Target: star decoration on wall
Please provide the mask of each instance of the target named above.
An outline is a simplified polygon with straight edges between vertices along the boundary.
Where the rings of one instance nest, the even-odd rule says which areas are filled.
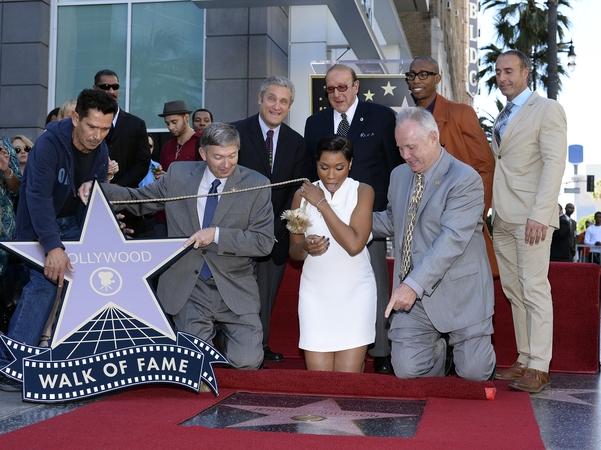
[[[373,101],[373,96],[374,98],[375,93],[372,93],[371,90],[369,90],[365,93],[362,94],[365,96],[365,101]]]
[[[390,81],[388,81],[386,86],[381,86],[381,87],[384,91],[384,96],[388,95],[389,94],[392,96],[394,96],[393,90],[396,89],[396,86],[392,86],[390,83]]]

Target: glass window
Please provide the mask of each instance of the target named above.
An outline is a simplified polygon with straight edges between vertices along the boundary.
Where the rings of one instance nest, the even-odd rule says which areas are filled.
[[[131,1],[117,4],[87,5],[59,5],[57,13],[57,39],[55,105],[60,106],[64,101],[76,97],[83,88],[92,88],[94,75],[101,69],[109,69],[118,73],[120,84],[119,103],[121,107],[145,120],[149,129],[166,129],[164,120],[158,116],[165,102],[175,100],[185,100],[191,111],[203,106],[204,11],[190,1],[172,1],[144,3]],[[131,36],[130,61],[127,65],[128,43],[128,9],[131,10]]]
[[[55,105],[60,106],[65,101],[72,98],[76,98],[83,88],[92,88],[94,75],[101,69],[110,69],[119,74],[120,80],[123,85],[126,69],[127,7],[124,3],[119,5],[67,6],[58,8],[56,78]],[[123,88],[120,92],[120,100],[127,94]]]
[[[185,100],[189,109],[194,110],[203,105],[203,92],[204,10],[199,8],[192,1],[181,2],[132,4],[131,92],[130,101],[130,112],[145,119],[148,128],[165,128],[164,119],[157,116],[162,112],[165,101]]]

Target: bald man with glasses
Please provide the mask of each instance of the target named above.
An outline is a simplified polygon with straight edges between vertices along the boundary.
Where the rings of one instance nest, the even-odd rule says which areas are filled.
[[[402,162],[394,137],[395,123],[395,112],[388,107],[375,103],[360,100],[357,95],[359,91],[359,81],[354,70],[346,65],[335,64],[326,73],[324,90],[331,106],[314,114],[307,119],[304,133],[308,154],[312,159],[310,178],[317,180],[315,158],[318,141],[324,136],[334,133],[345,137],[352,142],[354,149],[353,165],[348,176],[354,179],[370,185],[375,191],[374,211],[385,211],[387,206],[387,196],[390,174],[394,168]],[[388,337],[388,320],[383,316],[390,297],[389,292],[388,271],[386,261],[386,238],[373,240],[368,246],[376,279],[378,294],[378,304],[376,330],[376,342],[368,352],[374,359],[374,368],[377,373],[392,373],[392,366],[389,358],[391,346]]]

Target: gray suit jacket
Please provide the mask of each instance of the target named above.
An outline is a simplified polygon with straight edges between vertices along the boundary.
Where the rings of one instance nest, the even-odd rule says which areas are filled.
[[[441,161],[425,187],[416,219],[412,248],[413,269],[408,275],[424,289],[422,301],[425,310],[436,329],[441,332],[448,332],[468,327],[491,317],[494,311],[494,295],[491,272],[482,232],[483,224],[484,192],[481,178],[475,170],[443,151]],[[395,236],[395,274],[399,273],[404,232],[409,198],[414,174],[408,165],[400,165],[392,172],[388,196],[388,207],[386,211],[374,213],[373,230],[374,237]],[[399,276],[394,275],[394,289],[400,284]]]
[[[167,313],[177,314],[188,299],[198,279],[201,268],[206,260],[218,289],[225,303],[235,314],[259,313],[260,305],[257,283],[253,273],[252,258],[268,255],[271,251],[274,243],[273,232],[273,212],[270,198],[272,190],[267,188],[248,192],[221,196],[211,225],[219,228],[219,244],[213,243],[206,247],[190,251],[172,265],[160,277],[157,294]],[[111,201],[118,200],[161,198],[190,195],[196,195],[205,170],[207,166],[205,162],[174,162],[166,174],[156,182],[142,188],[134,189],[103,184],[103,188]],[[201,228],[197,210],[197,198],[178,201],[134,204],[121,207],[139,216],[165,208],[169,237],[190,236]],[[268,179],[254,171],[238,165],[225,183],[224,192],[269,184]]]

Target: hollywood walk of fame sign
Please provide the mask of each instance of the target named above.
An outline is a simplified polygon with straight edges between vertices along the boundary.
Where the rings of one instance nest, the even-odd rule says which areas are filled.
[[[209,344],[190,334],[174,331],[165,314],[149,282],[150,278],[160,272],[191,248],[182,247],[187,238],[151,239],[126,239],[121,231],[109,204],[99,185],[94,185],[79,241],[63,241],[65,248],[75,272],[66,271],[64,296],[49,348],[36,347],[17,342],[4,335],[0,338],[15,360],[0,370],[4,375],[23,383],[23,400],[37,402],[62,402],[79,399],[134,385],[152,383],[168,383],[184,386],[199,392],[202,380],[217,394],[217,385],[212,365],[217,363],[226,364],[228,360]],[[0,246],[43,268],[45,257],[43,247],[36,242],[3,241]]]

